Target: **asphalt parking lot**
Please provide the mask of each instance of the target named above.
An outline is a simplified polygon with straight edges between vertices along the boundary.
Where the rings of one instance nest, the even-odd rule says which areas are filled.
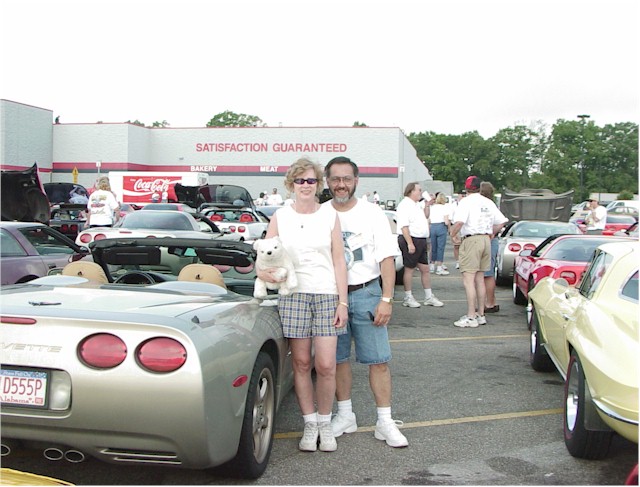
[[[333,453],[304,453],[297,450],[302,424],[294,394],[289,394],[278,414],[274,446],[268,470],[259,480],[250,482],[227,478],[218,472],[179,470],[160,467],[116,466],[92,460],[79,464],[49,462],[33,451],[24,451],[2,458],[2,466],[51,476],[81,485],[235,484],[276,485],[621,485],[638,459],[637,445],[615,436],[609,457],[598,462],[572,458],[564,447],[562,425],[563,381],[558,373],[535,373],[528,364],[528,337],[524,307],[513,305],[510,288],[497,288],[500,312],[488,315],[488,324],[474,329],[456,329],[452,322],[465,313],[466,305],[460,275],[452,266],[450,276],[432,276],[433,291],[446,305],[441,308],[425,307],[414,309],[401,307],[402,286],[396,287],[396,301],[390,331],[392,341],[393,417],[404,422],[403,431],[410,443],[409,448],[393,449],[373,437],[376,414],[365,367],[355,364],[353,402],[359,425],[358,432],[338,438],[338,451]],[[416,273],[414,290],[419,281]]]

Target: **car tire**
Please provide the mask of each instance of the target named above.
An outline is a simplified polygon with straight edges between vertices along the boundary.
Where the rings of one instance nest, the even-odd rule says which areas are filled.
[[[532,304],[530,325],[530,364],[533,370],[540,372],[548,372],[554,370],[554,365],[547,353],[541,345],[541,341],[542,339],[539,328],[539,321],[535,309]]]
[[[513,300],[514,304],[519,305],[526,305],[527,303],[527,299],[518,287],[515,280],[515,276],[513,282]]]
[[[243,423],[241,431],[238,449],[236,456],[229,464],[229,471],[236,476],[247,479],[257,479],[263,474],[267,467],[273,444],[274,425],[276,413],[275,380],[275,369],[271,357],[264,352],[260,352],[257,357],[249,384],[246,401]]]
[[[496,263],[496,266],[494,270],[494,275],[496,283],[496,285],[501,286],[509,285],[508,284],[508,280],[502,276],[502,275],[499,270],[498,263]]]
[[[567,371],[564,392],[564,440],[568,451],[573,457],[596,460],[604,458],[608,453],[613,434],[611,431],[590,431],[585,428],[586,398],[585,392],[587,385],[580,359],[576,352],[572,351]]]

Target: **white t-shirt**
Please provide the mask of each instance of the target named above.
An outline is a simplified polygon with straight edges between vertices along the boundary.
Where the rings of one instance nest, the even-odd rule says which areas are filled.
[[[509,220],[502,214],[493,201],[477,193],[471,193],[459,201],[454,216],[454,222],[464,222],[459,234],[463,237],[470,235],[481,234],[493,235],[493,225],[505,223]]]
[[[362,284],[370,281],[380,276],[380,262],[387,257],[401,255],[396,238],[391,231],[389,220],[380,207],[374,204],[357,199],[356,204],[353,208],[347,211],[337,211],[341,226],[348,272],[348,284]],[[327,201],[322,205],[333,207],[331,201]]]
[[[416,202],[407,196],[398,204],[396,210],[397,234],[402,236],[402,228],[408,225],[410,234],[412,238],[425,238],[429,237],[429,222],[424,212],[424,205],[420,202]]]
[[[446,204],[434,204],[430,206],[430,215],[429,220],[431,224],[441,223],[445,223],[445,216],[450,219],[450,207]]]
[[[606,207],[599,205],[595,208],[595,216],[598,220],[597,222],[593,220],[591,213],[588,213],[586,218],[587,224],[587,230],[604,230],[606,225],[607,213]]]
[[[89,225],[112,225],[114,222],[114,212],[119,206],[119,205],[114,195],[110,191],[100,190],[95,190],[90,196],[87,203],[87,207],[90,213]]]
[[[275,194],[271,194],[266,197],[268,206],[269,205],[282,205],[283,203],[283,199],[281,195],[277,193],[273,193]]]
[[[296,292],[315,294],[338,294],[331,250],[332,246],[331,234],[335,226],[336,212],[332,206],[321,205],[319,210],[311,214],[302,214],[295,211],[292,206],[284,206],[277,210],[277,219],[278,233],[288,254],[292,259],[298,281]]]

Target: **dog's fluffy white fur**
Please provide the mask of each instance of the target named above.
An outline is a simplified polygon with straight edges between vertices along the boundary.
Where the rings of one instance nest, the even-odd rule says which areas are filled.
[[[283,280],[277,283],[266,282],[257,277],[254,286],[254,298],[263,299],[267,298],[267,289],[274,290],[278,290],[280,295],[287,295],[291,294],[298,284],[294,268],[291,259],[285,250],[279,237],[277,236],[266,239],[260,239],[255,241],[253,246],[257,253],[255,265],[257,270],[262,270],[270,268],[275,268],[274,278],[275,277]]]

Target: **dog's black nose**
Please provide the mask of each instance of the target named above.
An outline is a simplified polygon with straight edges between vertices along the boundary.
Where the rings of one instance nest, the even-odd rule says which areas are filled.
[[[267,255],[271,255],[272,253],[272,251],[267,251]]]

